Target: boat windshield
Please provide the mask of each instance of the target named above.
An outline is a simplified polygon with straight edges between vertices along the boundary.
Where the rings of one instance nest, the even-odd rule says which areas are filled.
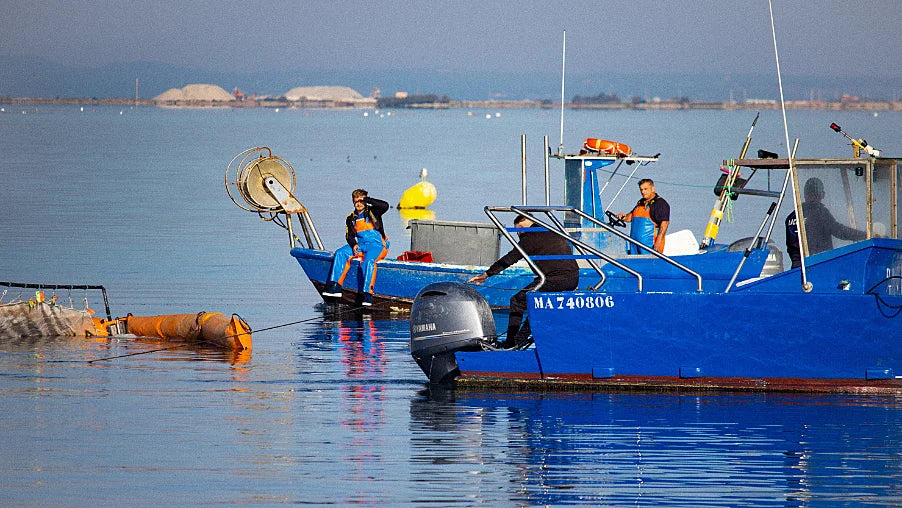
[[[847,159],[794,159],[794,166],[798,191],[796,199],[805,221],[805,241],[801,247],[807,246],[807,255],[813,255],[869,238],[899,238],[899,224],[902,220],[898,205],[900,196],[900,174],[902,170],[897,159],[885,158],[851,158]],[[748,159],[735,162],[739,165],[760,169],[788,169],[787,159],[756,160]],[[792,212],[786,219],[791,222],[796,212]]]
[[[802,212],[805,219],[805,230],[809,256],[869,238],[878,237],[898,238],[898,217],[892,213],[898,201],[897,166],[893,160],[869,159],[851,160],[797,161],[796,168]]]

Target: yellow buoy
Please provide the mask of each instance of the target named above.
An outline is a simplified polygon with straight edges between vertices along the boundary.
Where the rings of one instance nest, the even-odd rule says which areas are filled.
[[[425,179],[427,171],[424,167],[420,174],[422,180],[416,184],[405,190],[398,205],[398,209],[418,209],[425,208],[435,201],[437,194],[436,187]]]

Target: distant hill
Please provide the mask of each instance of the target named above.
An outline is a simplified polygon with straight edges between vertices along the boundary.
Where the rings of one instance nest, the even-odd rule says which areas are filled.
[[[558,101],[560,94],[560,74],[556,71],[533,73],[482,73],[421,70],[315,70],[281,69],[252,72],[221,72],[186,68],[155,62],[137,62],[113,64],[97,68],[71,67],[36,58],[0,56],[0,96],[33,97],[129,98],[134,96],[135,78],[139,78],[139,97],[152,98],[172,88],[180,88],[193,83],[213,83],[230,92],[235,86],[247,94],[280,96],[295,87],[324,85],[347,86],[365,96],[370,96],[374,87],[379,87],[383,96],[393,96],[396,91],[447,96],[454,100],[521,99]],[[689,74],[671,75],[598,72],[581,72],[574,70],[567,73],[566,96],[568,101],[577,95],[615,94],[627,100],[633,97],[665,99],[679,97],[713,101],[779,98],[774,73],[733,75]],[[902,78],[874,78],[864,74],[854,78],[829,78],[783,75],[786,99],[810,99],[835,100],[844,94],[879,100],[890,100],[902,97]]]

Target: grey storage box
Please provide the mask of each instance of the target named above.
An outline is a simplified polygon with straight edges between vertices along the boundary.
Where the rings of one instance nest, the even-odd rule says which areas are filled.
[[[499,256],[499,245],[502,240],[500,231],[491,223],[418,220],[414,219],[408,223],[411,230],[411,251],[426,251],[432,253],[434,262],[439,263],[470,265],[491,265]]]

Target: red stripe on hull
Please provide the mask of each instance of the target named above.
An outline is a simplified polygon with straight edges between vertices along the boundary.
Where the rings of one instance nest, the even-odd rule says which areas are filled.
[[[861,379],[811,379],[789,378],[718,378],[706,377],[690,378],[634,376],[617,376],[610,378],[593,378],[589,375],[537,375],[496,372],[463,372],[455,381],[458,386],[524,390],[571,391],[724,391],[769,392],[844,393],[859,394],[893,394],[902,395],[902,379],[865,380]]]

